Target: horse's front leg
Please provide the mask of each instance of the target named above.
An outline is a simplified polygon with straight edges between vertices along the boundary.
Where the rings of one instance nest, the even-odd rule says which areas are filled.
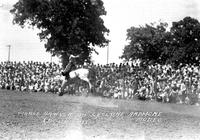
[[[66,88],[68,80],[63,80],[61,87],[61,89],[59,95],[59,96],[63,96],[65,88]]]
[[[88,81],[89,87],[89,92],[93,93],[92,92],[92,84],[89,82]]]

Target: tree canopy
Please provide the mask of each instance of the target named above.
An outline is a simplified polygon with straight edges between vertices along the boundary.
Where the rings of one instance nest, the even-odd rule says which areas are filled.
[[[46,40],[47,43],[45,45],[46,51],[51,53],[54,55],[62,55],[66,57],[67,54],[72,54],[76,55],[82,53],[84,54],[82,60],[90,60],[91,53],[95,50],[95,46],[103,47],[109,44],[109,40],[104,36],[110,32],[104,25],[104,20],[100,17],[107,14],[104,8],[102,0],[20,0],[12,7],[14,8],[10,11],[14,16],[13,23],[21,26],[22,27],[28,26],[32,27],[36,27],[41,31],[38,34],[41,40]]]
[[[168,27],[167,23],[160,23],[157,25],[153,24],[137,27],[132,27],[127,30],[127,40],[130,42],[125,47],[123,51],[122,58],[128,61],[135,59],[140,59],[147,62],[152,61],[159,63],[173,63],[177,65],[180,63],[187,64],[194,64],[199,63],[200,53],[200,25],[199,21],[193,18],[189,17],[185,17],[184,19],[177,22],[173,22],[171,27],[169,31],[167,31],[167,27]]]
[[[154,23],[149,24],[151,25],[146,24],[145,26],[135,27],[131,27],[131,28],[127,30],[127,40],[129,40],[129,44],[126,46],[125,46],[122,58],[124,58],[128,61],[129,60],[139,59],[147,61],[153,60],[156,61],[160,59],[161,59],[162,51],[163,51],[161,46],[166,45],[166,40],[165,42],[166,34],[166,30],[167,24],[165,23],[161,23],[158,25],[156,27]]]
[[[198,20],[190,17],[183,18],[185,19],[175,22],[172,23],[171,32],[173,40],[171,42],[171,48],[169,52],[171,57],[171,61],[173,62],[187,64],[195,63],[199,63],[200,53],[200,24]]]

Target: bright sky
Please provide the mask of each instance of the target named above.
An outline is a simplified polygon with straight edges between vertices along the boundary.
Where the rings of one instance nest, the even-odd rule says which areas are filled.
[[[105,26],[110,30],[110,34],[108,38],[111,40],[109,47],[109,63],[115,62],[118,63],[122,61],[118,57],[122,55],[122,51],[126,43],[126,30],[132,26],[136,26],[143,25],[146,23],[156,22],[161,21],[170,23],[173,21],[177,21],[182,19],[187,16],[190,16],[199,20],[200,21],[200,0],[103,0],[107,15],[103,18],[105,22]],[[43,44],[45,43],[41,43],[37,34],[38,31],[27,28],[23,29],[16,25],[12,25],[12,16],[9,12],[10,7],[18,0],[0,0],[0,61],[6,61],[8,58],[8,47],[5,45],[11,45],[11,60],[22,61],[26,61],[30,60],[37,61],[50,61],[51,59],[50,54],[46,53]],[[96,49],[99,51],[99,55],[93,55],[93,60],[97,63],[106,64],[107,60],[107,49],[106,48],[102,49]],[[52,61],[58,61],[55,57]]]

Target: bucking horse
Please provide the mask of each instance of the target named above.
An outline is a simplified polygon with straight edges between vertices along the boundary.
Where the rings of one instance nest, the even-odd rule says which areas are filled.
[[[61,87],[61,91],[59,92],[59,96],[62,96],[64,93],[64,91],[67,85],[70,84],[70,81],[76,78],[80,78],[79,79],[84,81],[88,83],[89,91],[90,93],[94,92],[95,88],[96,77],[96,73],[94,69],[90,68],[79,68],[74,70],[70,72],[69,73],[69,78],[67,78],[63,79]],[[88,92],[87,95],[89,94]]]

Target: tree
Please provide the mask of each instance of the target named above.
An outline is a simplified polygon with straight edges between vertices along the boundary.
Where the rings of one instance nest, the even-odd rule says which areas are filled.
[[[166,60],[164,51],[168,45],[168,43],[167,39],[169,35],[170,34],[166,31],[167,25],[168,27],[167,23],[160,23],[157,25],[154,24],[156,23],[151,23],[150,25],[146,24],[143,28],[143,26],[137,27],[132,27],[127,30],[127,40],[129,40],[129,44],[125,46],[121,58],[123,58],[127,61],[137,59],[139,59],[143,61],[147,61],[162,62]]]
[[[200,24],[198,20],[190,17],[185,17],[184,19],[177,22],[173,22],[170,31],[166,31],[167,25],[166,23],[161,23],[156,26],[154,24],[148,25],[144,27],[132,27],[127,30],[127,39],[129,40],[129,44],[124,48],[123,54],[121,58],[123,58],[127,61],[135,59],[140,59],[147,62],[152,61],[160,63],[170,63],[176,66],[180,64],[180,63],[185,64],[199,64],[200,52]]]
[[[170,61],[178,65],[179,63],[188,64],[195,64],[199,63],[200,53],[200,24],[198,20],[190,17],[185,17],[184,19],[177,22],[173,22],[172,25],[170,32],[171,32],[172,36],[171,45],[169,51]]]
[[[12,7],[14,8],[10,11],[14,16],[13,23],[18,24],[22,27],[28,26],[33,27],[37,27],[42,32],[38,33],[41,40],[42,41],[46,40],[47,43],[45,45],[46,51],[52,53],[52,55],[64,56],[65,59],[67,54],[72,54],[76,55],[82,53],[82,60],[90,60],[91,53],[95,50],[95,46],[104,47],[109,44],[109,40],[105,38],[105,34],[109,34],[109,31],[104,25],[103,19],[100,17],[107,14],[104,8],[102,0],[20,0]]]

